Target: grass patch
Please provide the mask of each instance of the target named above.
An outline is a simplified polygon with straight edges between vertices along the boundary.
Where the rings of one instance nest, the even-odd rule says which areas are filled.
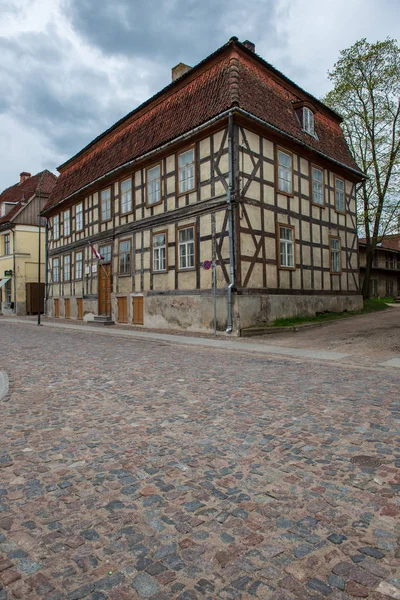
[[[364,305],[362,309],[358,311],[346,312],[341,313],[329,312],[318,314],[313,317],[303,317],[283,318],[275,320],[272,324],[273,327],[285,327],[295,326],[308,323],[320,323],[327,322],[359,315],[371,313],[384,310],[388,308],[386,302],[393,302],[393,298],[380,298],[382,299],[371,298],[371,299],[364,301]]]

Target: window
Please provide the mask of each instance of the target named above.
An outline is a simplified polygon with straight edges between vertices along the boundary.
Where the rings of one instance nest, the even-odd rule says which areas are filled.
[[[111,262],[111,245],[100,246],[99,251],[100,255],[103,256],[103,261],[104,263],[108,263]]]
[[[324,195],[323,174],[323,170],[313,167],[312,168],[312,199],[313,203],[323,206],[324,204]]]
[[[76,205],[75,210],[75,229],[77,232],[82,230],[83,228],[83,203],[80,203]]]
[[[130,275],[131,273],[130,259],[131,249],[131,240],[123,240],[125,241],[120,241],[119,246],[119,275]]]
[[[386,255],[385,260],[387,270],[388,269],[394,269],[395,267],[395,259],[394,255],[389,255]]]
[[[121,214],[126,214],[132,211],[132,182],[131,177],[121,182],[120,188],[121,198]]]
[[[303,107],[303,127],[304,131],[314,136],[314,114],[309,108],[305,107]]]
[[[187,269],[195,267],[194,244],[194,225],[189,227],[181,228],[178,231],[178,243],[179,269]]]
[[[387,280],[386,283],[386,296],[391,297],[389,296],[394,296],[394,281],[392,280]]]
[[[160,232],[153,235],[153,272],[167,271],[167,232]]]
[[[53,219],[53,239],[55,240],[59,239],[60,235],[60,219],[59,215],[55,215]]]
[[[10,255],[10,234],[6,234],[4,237],[4,254],[6,255]]]
[[[371,297],[378,297],[378,280],[376,279],[371,279],[370,282],[370,293]]]
[[[178,155],[178,190],[179,194],[185,193],[195,188],[195,157],[194,148],[191,149],[183,153]]]
[[[60,273],[59,268],[59,258],[54,258],[53,261],[53,283],[58,283],[59,281],[59,277]]]
[[[343,180],[338,178],[335,178],[335,205],[336,211],[344,213],[345,211],[345,185]]]
[[[63,261],[63,277],[65,282],[69,282],[71,279],[71,256],[69,255],[65,255]]]
[[[83,252],[81,251],[76,253],[75,254],[75,279],[77,280],[82,279],[83,275]]]
[[[341,273],[341,245],[340,238],[330,237],[330,267],[331,273]]]
[[[147,170],[147,205],[150,206],[159,203],[161,200],[161,167],[162,166],[158,165]]]
[[[66,237],[70,236],[71,228],[71,212],[68,208],[68,210],[64,212],[64,237]]]
[[[102,191],[101,192],[101,219],[103,222],[111,220],[111,190],[112,189],[108,188]]]
[[[278,149],[278,190],[285,193],[291,195],[293,190],[292,163],[292,155],[282,151]]]
[[[294,250],[294,227],[288,226],[279,225],[279,267],[284,268],[295,269]]]

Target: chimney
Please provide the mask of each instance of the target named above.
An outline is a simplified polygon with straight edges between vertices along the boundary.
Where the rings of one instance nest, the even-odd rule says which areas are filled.
[[[248,40],[245,40],[243,43],[243,44],[246,48],[254,53],[255,53],[255,44],[252,42]]]
[[[20,175],[20,184],[24,182],[29,178],[31,177],[31,173],[27,172],[21,172]]]
[[[179,63],[179,64],[172,68],[172,82],[175,81],[182,76],[188,72],[192,67],[183,63]]]

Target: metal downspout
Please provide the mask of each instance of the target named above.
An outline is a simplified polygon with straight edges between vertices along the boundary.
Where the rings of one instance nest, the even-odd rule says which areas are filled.
[[[227,290],[227,325],[226,332],[231,333],[233,329],[232,306],[232,290],[235,284],[234,259],[233,225],[232,188],[233,190],[233,154],[232,150],[233,140],[233,117],[232,112],[229,113],[228,130],[228,151],[229,173],[229,180],[227,194],[228,225],[229,237],[230,281]]]
[[[16,275],[16,257],[15,236],[15,231],[16,230],[12,229],[13,239],[13,276],[14,298],[14,314],[17,315],[17,294]]]
[[[45,283],[44,304],[44,311],[43,316],[47,315],[48,288],[48,222],[47,218],[42,217],[45,219],[45,255],[44,259],[45,273]]]

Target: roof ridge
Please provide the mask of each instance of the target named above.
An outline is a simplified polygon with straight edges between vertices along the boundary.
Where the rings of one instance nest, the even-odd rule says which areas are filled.
[[[230,70],[228,86],[229,84],[229,92],[230,102],[231,106],[240,106],[240,73],[239,60],[237,56],[231,56],[229,62],[229,72]]]

